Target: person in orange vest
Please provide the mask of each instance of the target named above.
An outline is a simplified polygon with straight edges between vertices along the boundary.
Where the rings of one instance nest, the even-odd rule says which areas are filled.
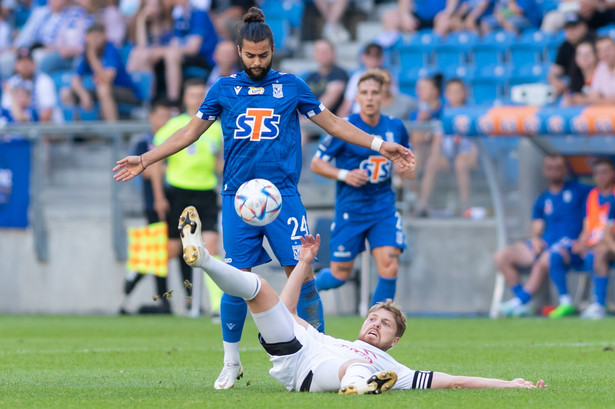
[[[596,187],[589,193],[586,204],[586,213],[582,233],[570,248],[562,248],[552,253],[549,272],[552,280],[556,286],[559,293],[559,306],[548,315],[553,319],[575,314],[575,307],[566,287],[566,271],[572,267],[584,271],[591,271],[594,287],[594,302],[580,314],[582,318],[599,319],[606,317],[606,297],[610,264],[615,258],[614,246],[612,237],[615,218],[615,170],[613,162],[606,158],[596,159],[592,166],[594,179]]]

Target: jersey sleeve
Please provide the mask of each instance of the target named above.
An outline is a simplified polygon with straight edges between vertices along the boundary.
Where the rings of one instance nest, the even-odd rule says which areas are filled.
[[[321,138],[315,157],[319,158],[326,161],[330,162],[340,154],[343,149],[344,142],[332,136],[333,135],[326,134]]]
[[[407,390],[414,389],[430,389],[433,378],[433,371],[419,371],[413,370],[399,363],[395,370],[397,374],[398,379],[393,389]]]
[[[540,195],[536,201],[535,201],[532,212],[532,219],[535,220],[543,220],[545,219],[544,208],[544,195]]]
[[[316,115],[325,110],[324,105],[316,98],[306,82],[296,76],[298,101],[297,108],[301,114],[308,118],[310,118]]]
[[[198,110],[195,116],[201,119],[208,120],[217,120],[221,112],[220,98],[220,93],[221,89],[220,80],[217,80],[208,91],[204,101],[201,106]]]

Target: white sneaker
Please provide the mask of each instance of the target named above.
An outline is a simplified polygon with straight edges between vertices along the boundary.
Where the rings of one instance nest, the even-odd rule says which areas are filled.
[[[529,303],[523,304],[516,298],[511,298],[513,299],[501,303],[499,307],[499,311],[501,316],[506,317],[527,317],[533,315],[533,306]]]
[[[346,386],[340,389],[338,393],[341,394],[380,394],[389,390],[394,386],[397,380],[397,374],[392,371],[381,371],[375,373],[366,380]]]
[[[588,319],[596,320],[605,318],[606,314],[606,307],[595,302],[594,302],[584,310],[582,314],[581,313],[581,318]]]
[[[188,206],[183,211],[180,217],[178,227],[183,248],[183,257],[186,263],[193,267],[198,267],[203,260],[209,254],[205,248],[201,233],[201,223],[196,208],[192,206]]]
[[[240,363],[225,363],[223,368],[220,374],[216,380],[214,384],[214,388],[218,390],[225,389],[230,389],[234,387],[235,381],[240,379],[243,375],[243,369]]]

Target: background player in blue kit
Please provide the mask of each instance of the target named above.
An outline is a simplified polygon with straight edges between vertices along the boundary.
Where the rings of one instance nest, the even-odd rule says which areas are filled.
[[[549,186],[537,199],[533,208],[530,240],[515,243],[497,252],[494,257],[495,263],[499,271],[504,275],[506,283],[515,297],[500,305],[499,311],[502,316],[526,316],[532,314],[531,297],[540,287],[549,270],[551,254],[564,250],[568,250],[582,231],[585,212],[585,201],[592,186],[566,180],[567,171],[565,159],[556,153],[545,156],[543,166],[543,174]],[[531,268],[528,280],[522,285],[518,268]]]
[[[301,141],[298,112],[307,117],[330,134],[339,138],[376,151],[393,161],[403,169],[414,168],[414,156],[410,150],[398,144],[373,137],[328,111],[313,95],[306,83],[293,75],[271,70],[274,49],[271,29],[264,22],[264,16],[258,8],[251,8],[246,14],[238,33],[237,47],[243,71],[229,77],[220,78],[210,89],[200,109],[187,125],[153,150],[141,156],[129,156],[117,162],[115,180],[126,181],[141,173],[148,166],[192,144],[217,118],[221,118],[224,138],[223,207],[223,233],[226,262],[237,268],[248,270],[271,260],[262,246],[263,237],[267,237],[273,251],[288,275],[297,263],[301,246],[300,237],[308,233],[306,214],[297,189],[302,164],[301,155]],[[262,227],[247,225],[236,215],[233,204],[234,195],[241,184],[254,178],[266,178],[277,186],[283,197],[283,206],[280,214],[274,222]],[[213,386],[218,389],[230,389],[242,373],[239,355],[239,343],[247,310],[246,304],[241,298],[224,295],[221,307],[221,315],[225,357],[223,370]],[[311,272],[301,290],[298,314],[317,328],[324,330],[322,308]]]
[[[400,217],[395,208],[395,194],[391,187],[393,167],[390,161],[368,149],[325,135],[311,163],[312,171],[324,177],[338,180],[335,213],[330,242],[331,268],[323,269],[316,277],[317,290],[325,290],[339,287],[344,284],[351,274],[356,256],[365,249],[365,240],[368,240],[377,266],[379,280],[370,305],[394,299],[398,269],[398,258],[402,250],[406,248],[405,238]],[[359,78],[356,99],[360,106],[360,113],[349,116],[348,121],[364,131],[388,141],[394,141],[404,146],[409,147],[409,136],[401,120],[380,114],[383,87],[385,78],[380,70],[369,70]],[[335,158],[335,166],[330,163]],[[407,177],[413,176],[410,170]]]

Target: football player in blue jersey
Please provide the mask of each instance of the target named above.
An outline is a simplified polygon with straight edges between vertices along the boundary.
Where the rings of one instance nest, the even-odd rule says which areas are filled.
[[[564,251],[569,251],[582,230],[586,198],[592,187],[581,183],[566,180],[566,161],[561,155],[551,154],[544,157],[543,174],[549,186],[536,200],[533,209],[530,240],[514,243],[495,253],[494,260],[497,268],[504,276],[506,283],[515,297],[500,305],[499,311],[501,316],[527,316],[533,313],[530,301],[533,295],[540,287],[549,270],[551,255]],[[529,277],[524,285],[522,285],[518,268],[531,268]]]
[[[395,296],[399,254],[407,247],[400,217],[395,208],[395,194],[391,187],[391,180],[394,170],[391,162],[381,155],[360,146],[359,147],[326,134],[322,140],[311,164],[312,171],[324,177],[337,180],[337,196],[330,242],[331,267],[324,269],[315,277],[318,291],[341,287],[350,276],[356,256],[365,249],[365,240],[367,239],[377,266],[379,279],[371,301],[371,305],[391,299]],[[381,115],[380,110],[385,77],[379,69],[366,71],[359,79],[356,99],[360,106],[360,112],[349,117],[348,121],[364,131],[385,140],[409,147],[409,136],[401,120]],[[405,176],[412,177],[414,173],[410,169]],[[335,158],[335,166],[330,162]]]
[[[222,193],[223,237],[227,263],[245,271],[271,260],[262,246],[263,238],[267,237],[273,251],[288,275],[298,262],[301,237],[309,233],[305,209],[300,199],[297,186],[302,167],[300,130],[298,113],[307,117],[331,135],[378,152],[404,169],[414,168],[414,154],[400,144],[371,136],[328,111],[314,96],[305,82],[293,75],[271,69],[274,50],[271,28],[265,23],[262,11],[254,7],[247,12],[238,31],[237,48],[243,71],[228,77],[220,78],[210,89],[200,109],[187,125],[154,149],[140,156],[129,156],[117,162],[114,178],[119,181],[126,181],[141,173],[146,167],[192,144],[218,118],[222,121],[224,140],[224,164]],[[236,215],[233,204],[234,195],[241,184],[255,178],[266,178],[277,186],[283,197],[283,206],[280,214],[274,222],[262,227],[248,225]],[[213,386],[217,389],[230,389],[243,372],[239,357],[239,343],[247,311],[245,301],[241,298],[224,295],[221,306],[221,316],[224,346],[224,368]],[[298,308],[299,315],[320,330],[324,330],[322,307],[312,273],[303,286]]]

